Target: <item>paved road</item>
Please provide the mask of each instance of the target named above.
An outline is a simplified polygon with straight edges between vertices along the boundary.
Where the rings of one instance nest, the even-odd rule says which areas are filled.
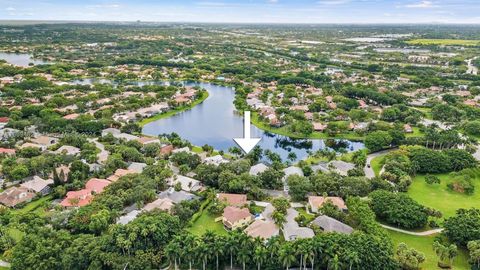
[[[401,229],[395,227],[387,226],[389,225],[380,224],[383,228],[394,231],[406,234],[417,236],[427,236],[439,233],[443,231],[445,229],[441,228],[427,231],[419,232],[414,232]]]
[[[391,148],[393,149],[389,149],[373,153],[368,155],[367,158],[366,164],[364,168],[364,172],[366,177],[370,179],[374,178],[375,177],[375,173],[372,167],[371,166],[369,167],[368,165],[371,165],[371,161],[376,157],[387,154],[389,152],[390,152],[397,149],[395,148]]]

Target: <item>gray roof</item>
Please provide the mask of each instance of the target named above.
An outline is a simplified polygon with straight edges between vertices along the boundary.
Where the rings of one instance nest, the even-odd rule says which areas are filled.
[[[305,227],[300,227],[296,221],[295,220],[299,213],[295,209],[291,208],[290,207],[287,211],[286,222],[283,228],[283,232],[285,240],[289,241],[297,239],[306,238],[310,238],[314,237],[314,233],[312,229]]]
[[[268,168],[269,167],[262,163],[260,163],[251,167],[249,173],[251,175],[258,175],[258,174],[263,172],[268,169]]]
[[[304,176],[302,169],[298,167],[294,166],[290,166],[290,167],[283,169],[284,174],[285,172],[285,177],[287,177],[291,175],[297,175]]]
[[[349,234],[353,232],[353,228],[335,219],[328,216],[322,215],[313,220],[312,223],[313,224],[321,228],[326,232],[336,232],[340,233]]]
[[[118,218],[117,223],[118,224],[126,225],[127,224],[135,219],[140,213],[140,211],[138,210],[134,210]]]
[[[180,203],[181,201],[188,200],[192,200],[197,198],[197,196],[182,190],[180,191],[176,191],[172,188],[169,188],[168,190],[161,192],[158,196],[158,198],[168,198],[174,202],[175,203]]]

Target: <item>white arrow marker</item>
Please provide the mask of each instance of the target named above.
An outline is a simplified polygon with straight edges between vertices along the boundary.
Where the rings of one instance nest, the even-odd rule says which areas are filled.
[[[250,138],[250,129],[251,125],[250,124],[251,120],[250,116],[250,111],[245,111],[244,114],[244,138],[234,138],[234,141],[241,147],[244,152],[248,154],[259,142],[262,138]]]

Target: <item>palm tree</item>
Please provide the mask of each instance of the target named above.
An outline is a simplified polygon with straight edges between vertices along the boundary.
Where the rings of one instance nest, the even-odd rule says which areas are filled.
[[[337,254],[336,254],[329,260],[328,265],[328,269],[331,270],[340,270],[341,268],[341,263]]]
[[[278,236],[277,236],[269,239],[267,243],[267,249],[270,250],[270,258],[272,259],[274,255],[274,254],[278,253],[279,250],[281,245],[279,240],[280,240]]]
[[[170,265],[173,259],[174,264],[174,268],[175,270],[178,269],[177,266],[177,260],[178,252],[180,249],[179,243],[174,240],[176,239],[174,239],[166,246],[165,250],[166,254],[170,261]]]
[[[195,257],[195,251],[197,247],[197,238],[194,236],[190,234],[186,234],[185,238],[183,239],[184,247],[184,251],[188,261],[190,270],[192,269],[192,262]]]
[[[219,266],[219,256],[223,254],[225,249],[225,238],[222,236],[217,235],[213,244],[213,251],[215,255],[216,259],[216,269],[218,270]]]
[[[258,244],[257,244],[255,249],[254,256],[253,257],[257,264],[257,269],[259,270],[261,269],[261,265],[265,262],[268,256],[268,250],[264,247],[262,243]]]
[[[306,248],[304,255],[304,266],[306,270],[307,268],[307,261],[310,261],[312,266],[312,270],[314,269],[315,256],[316,256],[314,242],[310,239],[309,238],[305,246]]]
[[[345,255],[346,259],[349,263],[349,270],[351,270],[352,269],[353,265],[358,265],[360,263],[360,259],[357,252],[353,251],[347,251],[347,253]]]
[[[307,244],[306,239],[300,239],[295,242],[296,244],[296,254],[297,256],[300,255],[300,261],[299,266],[300,264],[300,269],[302,269],[304,264],[304,254],[307,253]]]
[[[230,269],[233,269],[233,254],[238,251],[238,241],[239,233],[236,231],[235,231],[230,234],[229,235],[226,242],[226,246],[230,254]]]
[[[288,270],[292,263],[295,262],[296,259],[294,253],[295,253],[293,249],[292,244],[289,242],[288,242],[282,246],[279,253],[279,256],[282,263],[286,268],[286,270]]]

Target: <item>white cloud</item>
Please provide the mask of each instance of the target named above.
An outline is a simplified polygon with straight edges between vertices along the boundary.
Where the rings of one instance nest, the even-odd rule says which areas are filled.
[[[269,3],[278,3],[278,0],[268,0]]]
[[[405,5],[405,7],[410,8],[432,8],[437,6],[431,1],[424,0],[426,1],[421,1],[417,3],[414,3]]]
[[[15,11],[16,9],[12,7],[7,7],[6,10],[9,11]]]

